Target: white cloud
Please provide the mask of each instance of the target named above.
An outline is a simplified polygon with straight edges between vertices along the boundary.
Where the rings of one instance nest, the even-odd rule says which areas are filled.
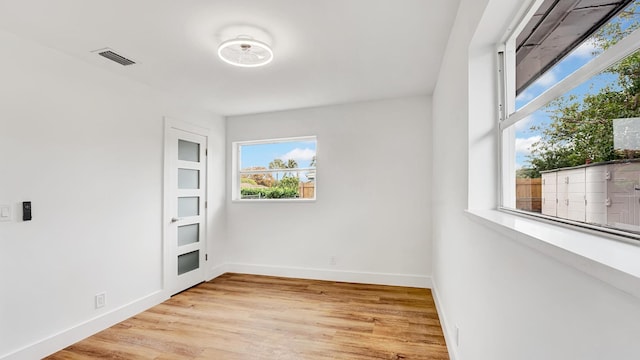
[[[531,127],[531,123],[532,123],[534,119],[534,115],[532,114],[519,121],[515,124],[513,125],[516,131],[520,131],[527,130]]]
[[[531,145],[539,141],[541,137],[537,135],[527,138],[516,138],[515,141],[515,149],[516,153],[520,153],[526,155],[530,153],[531,151]]]
[[[522,101],[526,103],[533,99],[534,97],[530,90],[526,90],[522,92],[516,97],[516,101]]]
[[[279,158],[286,162],[286,161],[290,159],[293,159],[297,161],[310,161],[316,154],[315,150],[314,150],[307,148],[304,149],[296,148],[281,156]]]
[[[538,78],[534,83],[535,87],[536,86],[548,87],[555,84],[558,80],[554,70],[553,69],[549,71],[548,71]]]
[[[586,58],[594,57],[593,53],[597,51],[598,51],[598,49],[594,40],[590,39],[590,40],[586,41],[572,52],[570,53],[569,57],[573,57]]]

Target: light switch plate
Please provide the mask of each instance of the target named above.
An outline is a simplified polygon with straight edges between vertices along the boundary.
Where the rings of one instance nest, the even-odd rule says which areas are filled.
[[[5,221],[3,222],[11,221],[11,205],[7,205],[4,204],[0,205],[0,222]]]

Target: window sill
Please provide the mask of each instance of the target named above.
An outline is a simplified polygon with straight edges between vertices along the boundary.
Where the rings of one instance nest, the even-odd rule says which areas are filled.
[[[312,203],[318,201],[315,199],[268,199],[264,198],[262,199],[231,199],[232,203]]]
[[[546,255],[550,256],[587,274],[636,297],[640,298],[640,244],[630,243],[547,223],[521,216],[496,210],[466,210],[466,214],[471,220],[486,226]]]

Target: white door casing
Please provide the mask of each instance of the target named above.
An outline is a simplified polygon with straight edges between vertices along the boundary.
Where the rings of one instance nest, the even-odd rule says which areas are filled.
[[[208,130],[186,123],[165,119],[164,200],[163,235],[164,267],[163,285],[169,296],[175,294],[205,280],[205,264],[207,260],[206,247],[206,208],[207,150]]]

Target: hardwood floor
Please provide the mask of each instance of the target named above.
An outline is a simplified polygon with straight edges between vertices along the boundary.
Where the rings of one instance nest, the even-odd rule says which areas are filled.
[[[199,285],[175,296],[163,303],[52,355],[46,359],[90,359],[99,358],[124,359],[363,359],[449,359],[442,331],[431,293],[428,289],[356,284],[236,274],[225,274],[215,279]]]

